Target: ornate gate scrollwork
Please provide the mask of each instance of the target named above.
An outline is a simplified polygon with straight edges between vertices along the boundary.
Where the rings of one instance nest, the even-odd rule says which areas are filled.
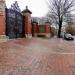
[[[24,21],[22,20],[24,20],[18,5],[16,1],[13,5],[12,4],[10,9],[6,9],[6,35],[10,38],[19,38],[24,37],[24,33],[25,35],[24,30]]]

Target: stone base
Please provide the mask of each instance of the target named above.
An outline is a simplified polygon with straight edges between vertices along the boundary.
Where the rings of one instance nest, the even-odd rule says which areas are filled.
[[[36,34],[35,32],[34,37],[37,37],[37,33]]]
[[[51,34],[50,33],[46,33],[45,36],[46,38],[50,38],[51,36]]]
[[[5,35],[0,35],[0,44],[2,42],[6,42],[9,38]]]
[[[32,38],[32,34],[25,34],[26,38]]]

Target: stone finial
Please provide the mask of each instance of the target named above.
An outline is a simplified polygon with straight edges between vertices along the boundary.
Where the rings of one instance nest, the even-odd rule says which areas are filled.
[[[28,9],[28,6],[26,6],[26,9]]]
[[[28,6],[26,6],[24,10],[22,11],[23,15],[25,13],[33,14],[32,13],[28,8]]]

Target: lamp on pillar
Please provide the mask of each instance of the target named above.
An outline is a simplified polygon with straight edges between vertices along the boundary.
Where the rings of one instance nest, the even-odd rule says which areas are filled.
[[[26,9],[22,11],[23,16],[24,16],[25,28],[25,33],[26,39],[27,37],[30,38],[32,37],[31,28],[32,28],[31,25],[31,16],[32,12],[28,9],[28,6],[26,6]]]

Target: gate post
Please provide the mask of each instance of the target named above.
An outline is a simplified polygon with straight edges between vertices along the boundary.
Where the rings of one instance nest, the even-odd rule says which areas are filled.
[[[24,17],[25,29],[25,34],[26,38],[31,38],[32,36],[31,28],[32,30],[31,23],[31,16],[32,12],[29,10],[27,6],[26,5],[26,9],[22,11],[22,13]]]
[[[48,38],[52,37],[51,36],[50,29],[50,23],[49,22],[45,22],[45,31],[46,35],[44,35]]]
[[[6,26],[5,21],[5,1],[4,0],[0,0],[0,39],[6,38],[5,37],[6,33],[5,35],[6,28],[5,24]]]
[[[38,23],[36,22],[32,22],[32,33],[34,37],[37,37],[38,31]]]

